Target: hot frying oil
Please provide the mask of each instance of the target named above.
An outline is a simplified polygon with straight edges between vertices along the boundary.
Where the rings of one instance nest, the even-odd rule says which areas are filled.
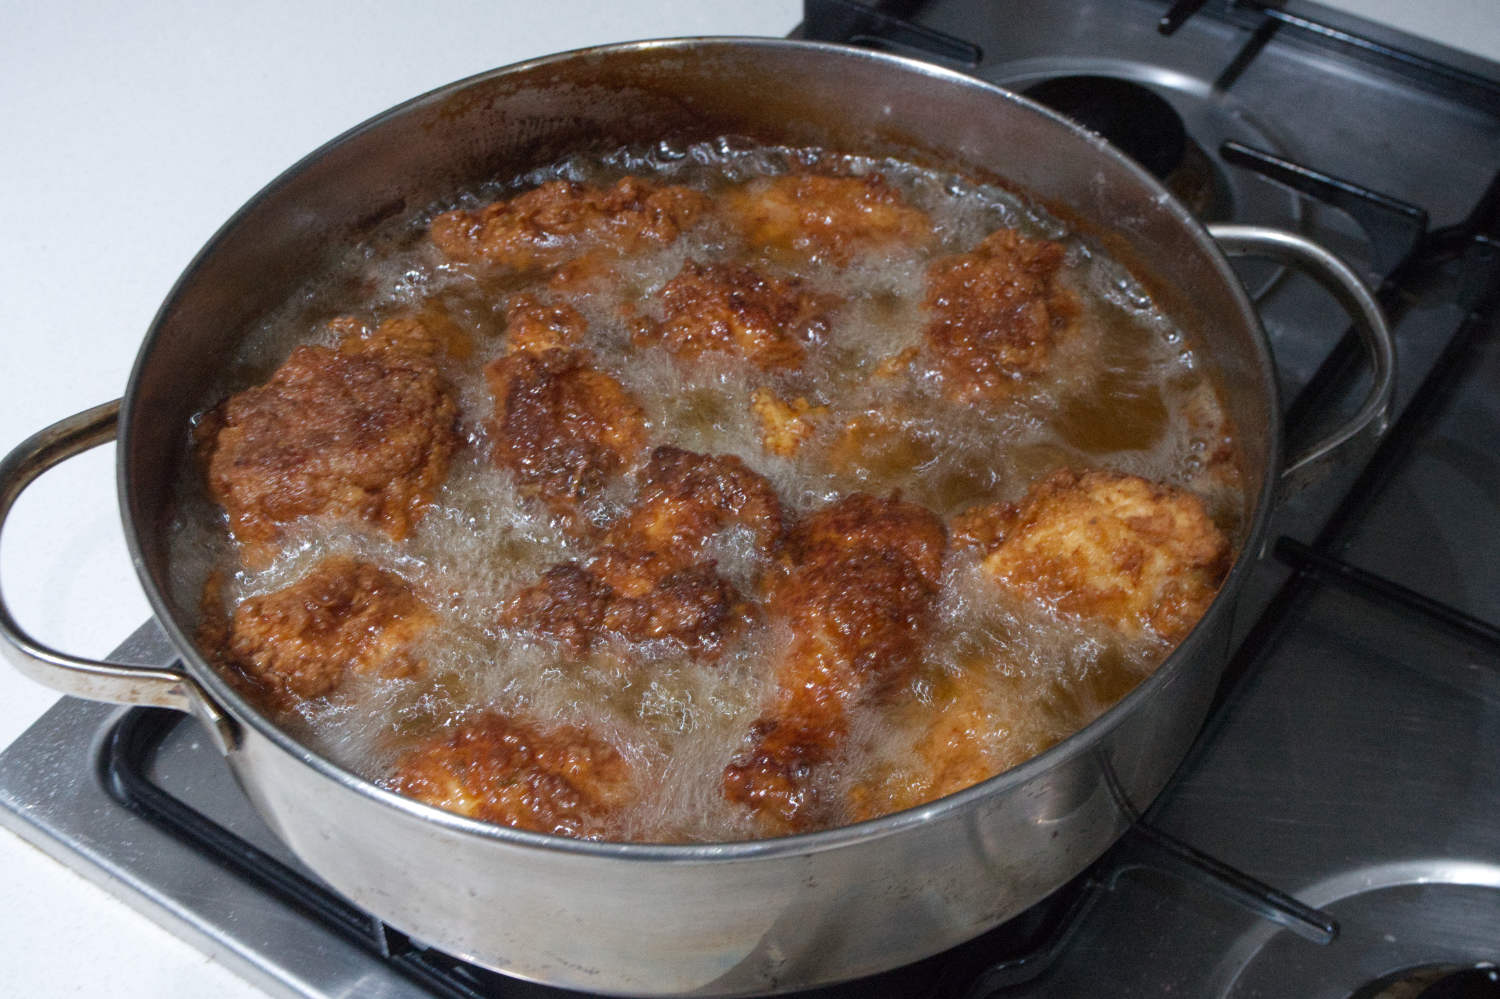
[[[935,244],[891,249],[845,266],[809,264],[797,276],[830,304],[825,325],[797,370],[769,371],[713,351],[687,363],[634,336],[642,320],[657,319],[653,295],[689,262],[745,260],[745,250],[710,219],[671,245],[621,260],[621,276],[605,288],[583,285],[570,299],[588,323],[583,347],[635,397],[645,413],[649,442],[738,457],[772,482],[792,521],[852,491],[899,496],[927,507],[945,521],[978,504],[1017,501],[1031,483],[1059,467],[1110,467],[1199,492],[1234,537],[1241,514],[1239,498],[1199,462],[1205,428],[1225,425],[1216,398],[1183,336],[1118,264],[1009,191],[904,164],[723,141],[678,149],[626,150],[600,160],[569,160],[506,184],[468,192],[453,203],[469,208],[557,177],[607,184],[628,173],[715,193],[752,178],[802,168],[881,176],[934,221]],[[590,543],[569,532],[489,460],[492,399],[481,370],[505,350],[505,304],[519,291],[551,298],[546,274],[518,276],[444,261],[421,234],[427,219],[419,218],[374,250],[366,246],[263,324],[232,365],[232,392],[264,378],[298,342],[329,342],[328,319],[351,314],[368,325],[415,307],[441,313],[463,344],[444,364],[460,405],[464,445],[434,503],[401,545],[359,529],[293,524],[277,556],[265,569],[246,569],[192,470],[185,474],[175,552],[179,604],[192,607],[211,568],[225,574],[224,606],[289,585],[330,553],[353,553],[407,579],[441,620],[419,651],[426,668],[401,679],[354,676],[331,695],[303,703],[283,721],[330,759],[379,781],[402,752],[479,710],[495,709],[541,722],[582,724],[616,745],[651,792],[628,818],[632,839],[727,841],[756,834],[748,816],[723,800],[719,775],[769,701],[777,651],[787,638],[761,614],[720,658],[706,662],[669,649],[626,650],[605,644],[581,654],[502,626],[499,607],[559,562],[587,559]],[[847,750],[823,777],[825,799],[848,802],[837,822],[918,800],[1020,763],[1084,726],[1148,674],[1167,649],[1155,640],[1130,640],[1004,596],[976,570],[974,553],[953,548],[930,639],[910,679],[855,709]],[[922,342],[926,267],[935,256],[968,251],[1001,226],[1066,246],[1062,281],[1081,306],[1043,373],[994,405],[954,404],[908,360]],[[764,389],[810,413],[807,440],[788,456],[767,451],[751,397]],[[747,533],[728,532],[714,543],[717,568],[742,594],[759,598],[766,560]],[[950,761],[939,775],[914,763],[935,747]],[[606,499],[607,510],[622,511],[632,499],[627,483]],[[782,262],[754,257],[759,268],[787,277]]]

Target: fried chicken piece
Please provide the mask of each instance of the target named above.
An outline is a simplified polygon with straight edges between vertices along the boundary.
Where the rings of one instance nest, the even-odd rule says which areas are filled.
[[[599,576],[619,591],[632,595],[665,572],[683,568],[701,558],[709,541],[719,532],[734,525],[751,531],[757,552],[768,555],[782,535],[783,526],[781,504],[769,482],[736,457],[697,454],[672,446],[656,447],[643,476],[639,494],[630,511],[608,531],[594,563]],[[642,569],[641,553],[647,554],[650,568]]]
[[[781,571],[769,585],[768,613],[785,624],[791,640],[778,658],[773,702],[752,728],[746,747],[724,769],[724,794],[732,801],[749,807],[770,833],[796,832],[828,819],[818,774],[836,760],[847,737],[851,709],[900,683],[912,669],[929,626],[947,540],[940,520],[924,508],[897,500],[854,494],[809,517],[790,534],[780,558]]]
[[[434,218],[430,228],[431,240],[448,259],[463,262],[484,261],[520,271],[551,267],[585,251],[602,249],[624,254],[670,245],[708,209],[709,199],[699,192],[681,186],[664,186],[634,177],[625,177],[611,187],[603,188],[562,180],[550,181],[520,195],[470,211],[452,211]]]
[[[664,445],[654,450],[634,506],[608,531],[586,566],[568,563],[551,568],[538,583],[518,593],[503,612],[506,623],[553,637],[582,652],[604,635],[614,635],[631,642],[672,641],[694,656],[720,653],[727,639],[754,611],[706,558],[711,541],[727,528],[738,527],[751,531],[756,552],[768,557],[783,533],[780,502],[767,481],[733,456],[707,456]]]
[[[436,618],[401,577],[371,564],[346,557],[325,558],[305,576],[286,588],[244,601],[235,610],[219,653],[279,706],[325,695],[337,688],[351,670],[393,676],[409,675],[421,666],[413,656],[413,645],[434,626]]]
[[[431,805],[472,818],[525,830],[586,839],[601,839],[619,833],[619,813],[637,794],[632,769],[614,746],[590,732],[575,726],[540,727],[493,711],[477,717],[405,754],[398,762],[389,784],[394,790]]]
[[[361,321],[351,316],[338,317],[328,324],[330,329],[340,335],[338,349],[346,354],[382,357],[401,355],[437,360],[446,356],[462,361],[472,355],[473,345],[467,333],[438,305],[429,302],[416,312],[403,314],[386,319],[372,330]]]
[[[596,250],[568,260],[552,271],[547,281],[547,287],[552,293],[566,297],[574,301],[585,301],[592,297],[620,291],[623,279],[621,255],[605,250]]]
[[[536,496],[554,512],[570,517],[587,516],[589,500],[596,498],[601,486],[632,463],[646,445],[645,414],[618,380],[592,367],[585,351],[548,349],[535,353],[524,351],[507,354],[485,367],[485,378],[496,402],[491,427],[493,461],[512,472],[522,489]]]
[[[993,232],[972,252],[940,258],[928,266],[926,305],[932,316],[924,331],[926,351],[949,399],[971,403],[1003,399],[1022,382],[1046,371],[1057,338],[1079,311],[1075,298],[1057,281],[1066,251],[1059,243],[1028,238],[1009,228]]]
[[[579,346],[587,329],[587,323],[578,310],[566,302],[546,303],[532,294],[520,294],[513,297],[507,306],[506,319],[509,352],[522,352],[540,354],[550,349],[563,349]]]
[[[861,821],[917,806],[951,794],[994,776],[1010,764],[995,760],[985,744],[994,724],[980,686],[963,678],[946,676],[935,696],[936,706],[915,705],[931,716],[913,746],[912,758],[906,765],[894,768],[855,785],[850,792],[850,820]]]
[[[723,202],[728,217],[748,244],[793,261],[825,262],[838,267],[848,266],[858,255],[923,248],[931,244],[934,237],[931,221],[923,212],[907,204],[899,192],[877,175],[862,177],[836,177],[802,174],[794,174],[771,178],[758,178],[724,195]]]
[[[752,392],[751,409],[760,422],[762,445],[767,452],[784,457],[792,457],[815,432],[815,421],[828,415],[828,407],[811,405],[806,398],[799,397],[789,403],[784,401],[768,388],[762,387]]]
[[[732,353],[767,371],[800,368],[806,355],[805,344],[826,334],[829,297],[810,293],[799,279],[766,277],[750,267],[687,262],[676,276],[664,285],[655,296],[661,308],[662,321],[645,323],[634,339],[641,344],[661,343],[676,357],[689,362],[710,351]]]
[[[212,496],[228,513],[231,530],[251,565],[263,562],[285,525],[303,516],[324,517],[373,526],[397,541],[407,536],[441,485],[458,442],[457,407],[451,391],[430,360],[400,352],[344,353],[320,346],[299,346],[265,384],[234,395],[206,416],[196,431]]]
[[[1200,498],[1179,489],[1116,472],[1061,470],[1034,484],[1019,504],[999,504],[968,511],[956,520],[954,530],[986,550],[981,568],[1001,585],[1067,615],[1100,621],[1133,638],[1148,630],[1173,643],[1185,636],[1209,606],[1233,558],[1229,542],[1209,517]]]

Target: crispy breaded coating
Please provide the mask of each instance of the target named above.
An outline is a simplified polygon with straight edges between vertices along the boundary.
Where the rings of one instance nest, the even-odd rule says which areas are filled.
[[[931,221],[925,213],[908,205],[902,195],[879,176],[845,177],[794,174],[771,178],[757,178],[723,196],[726,215],[748,244],[793,261],[807,260],[845,267],[859,255],[927,247],[934,237]]]
[[[932,316],[923,333],[929,362],[942,379],[943,391],[950,398],[968,403],[1004,399],[1021,383],[1046,371],[1057,338],[1077,312],[1076,300],[1058,281],[1065,251],[1061,244],[1027,237],[1012,229],[999,229],[984,240],[973,252],[939,258],[928,267],[926,305]]]
[[[787,403],[768,388],[762,387],[754,390],[751,400],[751,410],[760,422],[762,447],[769,453],[784,457],[791,457],[811,438],[816,429],[815,421],[827,416],[829,407],[814,405],[801,396]]]
[[[271,702],[281,707],[294,700],[320,697],[333,691],[351,670],[392,676],[409,675],[421,666],[413,656],[413,646],[434,625],[436,618],[401,577],[371,564],[346,557],[330,557],[287,588],[244,601],[234,611],[221,653],[227,661],[269,694]]]
[[[506,313],[507,351],[539,354],[550,349],[572,348],[579,345],[587,329],[586,321],[576,308],[566,302],[545,303],[535,295],[522,293],[513,297],[508,304]]]
[[[430,228],[431,241],[451,260],[466,262],[484,261],[520,271],[553,266],[591,249],[627,253],[670,245],[708,209],[709,199],[699,192],[675,185],[661,185],[634,177],[625,177],[611,187],[603,188],[561,180],[550,181],[520,195],[470,211],[452,211],[434,218]]]
[[[398,792],[443,809],[480,820],[526,830],[585,839],[602,839],[618,833],[619,812],[637,795],[630,765],[611,744],[586,730],[572,726],[542,727],[492,711],[467,721],[451,732],[407,753],[397,764],[389,785]]]
[[[400,352],[349,354],[318,346],[299,346],[265,384],[234,395],[209,414],[197,431],[212,496],[228,513],[231,531],[251,564],[261,562],[285,525],[301,517],[323,517],[369,525],[398,540],[406,537],[441,485],[458,442],[457,407],[451,391],[430,360]]]
[[[769,482],[736,457],[697,454],[671,445],[656,448],[644,473],[637,499],[628,513],[609,529],[594,562],[596,574],[623,592],[632,593],[662,573],[686,567],[701,558],[710,539],[728,527],[739,526],[753,533],[756,551],[768,555],[782,536],[783,526],[781,504]],[[652,568],[642,573],[637,555],[648,555]]]
[[[514,474],[522,490],[536,496],[553,511],[571,518],[586,514],[588,501],[596,498],[602,485],[634,461],[646,443],[645,416],[639,405],[615,378],[594,368],[585,351],[549,349],[536,353],[512,352],[487,365],[484,373],[496,404],[490,427],[493,461]]]
[[[1100,621],[1133,638],[1147,629],[1173,643],[1185,636],[1210,604],[1233,558],[1229,542],[1208,516],[1200,499],[1185,491],[1118,472],[1060,470],[1034,484],[1019,504],[1000,504],[969,511],[955,521],[955,531],[986,549],[981,568],[1000,584],[1068,615]]]
[[[342,353],[376,356],[406,355],[436,360],[446,357],[461,361],[472,355],[473,345],[467,333],[439,305],[429,302],[416,312],[402,314],[386,319],[372,330],[359,320],[348,315],[330,321],[329,328],[340,335],[338,348]]]
[[[800,368],[806,355],[805,344],[826,334],[829,297],[810,293],[799,279],[768,277],[747,266],[688,263],[654,295],[662,316],[660,322],[646,322],[635,338],[639,344],[660,343],[679,359],[691,361],[708,352],[730,353],[768,371]]]
[[[849,710],[903,680],[913,666],[929,626],[947,540],[940,520],[924,508],[897,500],[853,494],[809,517],[790,534],[769,587],[768,614],[784,624],[791,638],[776,664],[774,701],[752,728],[746,747],[724,769],[724,794],[751,809],[768,832],[796,832],[827,819],[818,783],[819,772],[838,757],[848,734]]]
[[[723,650],[727,640],[755,611],[705,558],[708,545],[717,534],[734,526],[750,531],[757,551],[767,557],[781,538],[782,518],[780,503],[767,481],[732,456],[706,456],[667,446],[656,449],[643,475],[639,494],[631,509],[606,533],[597,550],[584,566],[568,563],[551,568],[538,583],[513,596],[502,615],[505,623],[543,634],[583,651],[605,635],[633,642],[670,641],[693,655],[711,656]]]
[[[555,268],[547,279],[547,289],[554,294],[564,296],[573,301],[582,301],[599,294],[620,291],[622,278],[622,266],[628,266],[628,257],[622,261],[621,255],[608,251],[596,250],[566,261]]]
[[[913,746],[913,758],[901,765],[859,783],[850,790],[850,820],[860,821],[924,804],[990,778],[1015,761],[999,762],[985,747],[995,725],[980,687],[968,678],[946,677],[936,693],[928,722]]]

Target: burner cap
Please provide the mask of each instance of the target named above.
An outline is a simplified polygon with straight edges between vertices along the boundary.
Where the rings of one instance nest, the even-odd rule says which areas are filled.
[[[1138,162],[1159,179],[1164,180],[1180,165],[1187,151],[1187,135],[1181,117],[1167,101],[1145,86],[1121,78],[1081,75],[1051,78],[1027,89],[1025,94],[1100,134]]]

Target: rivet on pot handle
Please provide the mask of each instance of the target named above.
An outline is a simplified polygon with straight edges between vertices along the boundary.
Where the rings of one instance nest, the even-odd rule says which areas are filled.
[[[203,722],[220,750],[227,753],[238,743],[234,723],[215,705],[192,678],[173,669],[117,664],[75,657],[53,649],[31,637],[14,618],[0,590],[0,634],[5,638],[7,655],[23,674],[45,685],[77,697],[125,704],[167,707],[192,713]],[[0,535],[17,497],[42,473],[71,457],[115,438],[119,409],[118,399],[68,417],[30,436],[0,462]]]
[[[1342,446],[1358,439],[1377,439],[1389,427],[1395,384],[1395,349],[1389,328],[1380,306],[1359,276],[1347,264],[1323,247],[1296,234],[1274,229],[1239,225],[1210,225],[1207,230],[1227,256],[1256,256],[1296,268],[1321,284],[1350,315],[1372,359],[1372,386],[1360,409],[1347,421],[1310,446],[1301,455],[1288,460],[1281,474],[1280,490],[1283,495],[1293,493],[1312,480],[1318,470]]]

